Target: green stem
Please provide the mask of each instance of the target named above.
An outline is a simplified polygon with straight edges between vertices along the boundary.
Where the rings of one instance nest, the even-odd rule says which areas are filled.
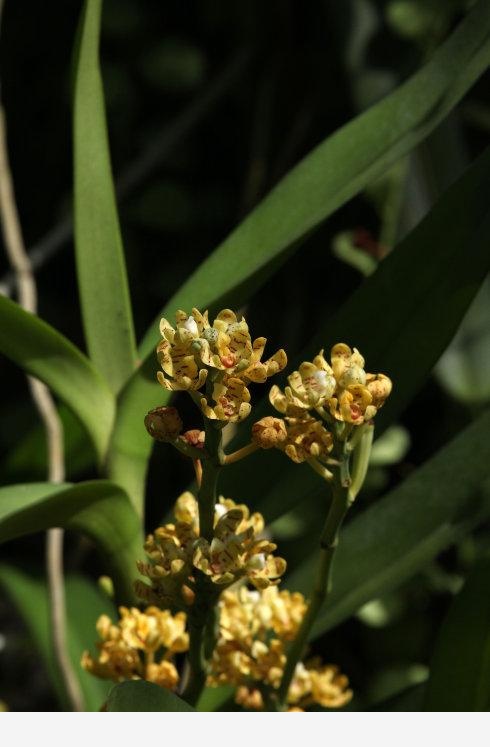
[[[196,704],[205,685],[206,679],[206,662],[204,658],[203,649],[204,627],[200,627],[189,622],[190,645],[189,650],[189,662],[190,668],[189,679],[182,696],[191,706]]]
[[[195,459],[202,459],[205,457],[205,453],[201,450],[187,443],[186,441],[179,437],[169,442],[179,451],[184,455],[190,458]]]
[[[369,465],[369,459],[371,455],[371,447],[373,443],[374,429],[373,425],[367,424],[363,426],[362,436],[356,445],[352,457],[352,479],[349,491],[349,498],[353,502],[363,485],[365,480]]]
[[[352,463],[352,478],[349,492],[349,496],[352,503],[362,487],[368,470],[374,431],[374,426],[370,424],[365,424],[363,428],[362,434],[354,449]]]
[[[215,505],[217,501],[217,484],[220,471],[225,459],[222,446],[222,430],[221,425],[215,425],[214,421],[205,418],[205,447],[208,457],[202,460],[202,479],[198,494],[200,536],[211,542],[213,535]]]
[[[328,481],[333,478],[333,473],[331,472],[324,466],[314,457],[311,457],[306,460],[309,466],[318,474],[325,480]]]
[[[287,661],[278,694],[278,700],[282,705],[286,702],[289,689],[297,664],[302,658],[315,620],[331,589],[332,562],[338,543],[339,531],[344,518],[351,504],[349,493],[348,458],[344,455],[341,461],[339,469],[335,471],[333,486],[333,496],[320,541],[320,557],[316,580],[309,605],[297,635],[289,648]]]
[[[213,585],[201,571],[196,570],[195,597],[192,607],[188,614],[190,642],[189,649],[189,659],[190,671],[189,680],[183,694],[184,699],[192,705],[196,704],[205,685],[209,658],[215,646],[215,607],[219,595]],[[217,499],[217,486],[219,474],[224,460],[222,445],[222,427],[205,418],[205,442],[206,456],[202,461],[202,479],[198,494],[200,536],[211,542],[213,537],[215,506]]]
[[[248,456],[260,447],[254,443],[250,443],[245,446],[230,454],[227,454],[224,459],[224,464],[227,465],[234,463]]]

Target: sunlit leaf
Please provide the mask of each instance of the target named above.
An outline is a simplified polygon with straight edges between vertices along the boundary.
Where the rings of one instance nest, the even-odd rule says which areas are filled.
[[[175,694],[170,691],[155,684],[141,680],[124,682],[117,685],[112,689],[108,697],[106,710],[110,712],[119,712],[123,711],[130,712],[150,712],[154,711],[165,712],[195,712],[195,709]]]
[[[228,303],[236,306],[261,285],[308,232],[384,172],[388,167],[425,138],[460,99],[486,67],[490,57],[490,5],[479,1],[449,39],[437,50],[426,65],[393,93],[326,139],[294,168],[196,271],[169,302],[162,312],[171,318],[177,308],[204,307]],[[110,462],[111,475],[126,488],[137,505],[141,505],[144,478],[152,443],[141,427],[141,415],[152,407],[168,400],[168,395],[155,384],[155,360],[153,350],[159,337],[156,322],[145,337],[140,349],[145,362],[123,391]]]
[[[102,460],[108,445],[115,412],[115,400],[107,386],[89,360],[67,339],[44,321],[22,309],[19,305],[0,294],[0,351],[27,372],[38,378],[48,385],[52,391],[70,407],[84,425],[93,442],[100,460]]]
[[[417,392],[452,338],[490,268],[487,237],[490,230],[490,204],[486,196],[490,187],[490,150],[487,150],[441,198],[427,216],[394,250],[333,317],[317,318],[318,331],[299,356],[289,364],[290,371],[303,360],[310,360],[322,347],[328,351],[335,342],[343,341],[357,347],[365,357],[368,371],[385,371],[394,382],[393,390],[386,404],[376,417],[376,434],[381,434],[386,427],[396,420]],[[254,493],[262,496],[259,505],[270,520],[285,512],[306,494],[322,489],[317,476],[306,467],[300,467],[279,454],[268,460],[268,470],[260,469],[264,454],[259,453],[225,471],[223,485],[225,492],[233,485],[239,485],[233,496],[243,500],[248,486],[246,474],[255,469]],[[256,408],[255,418],[259,418],[272,410],[266,401],[265,406]]]
[[[79,32],[74,99],[74,207],[77,272],[85,335],[90,356],[113,390],[117,392],[135,368],[136,355],[132,314],[111,169],[103,93],[98,51],[102,0],[87,0],[84,5]]]

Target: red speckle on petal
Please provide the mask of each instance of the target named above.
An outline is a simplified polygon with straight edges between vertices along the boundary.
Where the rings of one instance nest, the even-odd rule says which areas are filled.
[[[360,416],[361,418],[362,413],[360,407],[357,405],[351,405],[351,416],[353,421],[358,420]]]
[[[226,368],[230,368],[234,366],[236,360],[235,356],[231,353],[229,355],[225,356],[221,356],[220,359],[222,363]]]

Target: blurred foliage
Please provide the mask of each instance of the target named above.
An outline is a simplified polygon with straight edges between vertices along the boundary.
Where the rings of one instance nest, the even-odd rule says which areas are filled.
[[[448,654],[470,629],[477,645],[489,647],[485,619],[471,614],[488,595],[487,566],[480,565],[490,540],[484,467],[488,462],[488,416],[479,419],[490,398],[489,284],[484,284],[435,369],[417,320],[419,299],[411,298],[410,273],[421,283],[429,274],[437,303],[424,296],[424,313],[431,313],[433,336],[448,332],[435,359],[449,341],[477,284],[456,237],[448,261],[437,231],[412,230],[486,147],[490,128],[487,72],[430,134],[354,195],[303,239],[300,253],[289,248],[282,264],[270,267],[260,286],[242,297],[250,326],[266,336],[272,349],[283,346],[294,361],[315,335],[328,347],[331,335],[358,329],[354,305],[337,312],[378,268],[402,267],[403,287],[389,287],[389,294],[404,297],[408,332],[403,340],[393,333],[393,366],[419,377],[407,391],[374,447],[370,472],[338,558],[338,605],[312,645],[313,652],[338,663],[349,674],[356,696],[351,709],[418,710],[438,696],[447,673]],[[296,164],[330,134],[383,98],[428,62],[474,3],[463,0],[347,0],[343,2],[280,0],[236,3],[105,0],[101,38],[101,59],[110,146],[137,339],[205,258]],[[41,257],[38,273],[40,317],[85,351],[70,225],[59,245],[51,229],[70,219],[72,195],[71,103],[74,83],[72,50],[81,6],[80,0],[51,4],[6,1],[3,18],[0,75],[8,124],[10,156],[25,240]],[[1,546],[0,583],[6,591],[0,602],[0,698],[13,710],[51,710],[67,707],[52,665],[47,630],[45,581],[31,572],[42,563],[41,535],[30,535]],[[261,504],[291,569],[290,584],[309,586],[308,556],[318,533],[318,489],[302,468],[296,468],[287,506],[279,482],[276,494],[265,491],[273,475],[289,472],[281,454],[274,463],[257,460],[257,481],[239,484],[251,503]],[[42,434],[20,370],[2,355],[2,428],[0,432],[0,484],[45,480],[46,457]],[[93,582],[107,570],[89,539],[70,533],[66,551],[73,662],[93,642],[96,615],[114,608]],[[151,457],[146,485],[146,529],[160,521],[192,477],[186,463],[157,444]],[[70,373],[81,377],[75,412],[93,431],[100,456],[110,417],[93,398],[111,408],[84,361],[66,352]],[[67,444],[68,480],[92,480],[97,476],[95,449],[72,413],[62,408]],[[390,571],[423,525],[393,588],[366,583]],[[96,709],[107,693],[106,684],[82,674],[88,707]],[[16,341],[17,357],[36,363],[29,331],[20,318]],[[370,336],[366,319],[364,334],[382,371],[390,354],[382,337]],[[204,695],[200,708],[227,707],[227,690]],[[66,401],[64,369],[51,372],[56,394]],[[456,299],[444,284],[467,276],[469,285]],[[193,427],[191,406],[181,396],[176,400],[185,420]],[[9,283],[7,260],[0,252],[0,284]],[[368,313],[388,315],[381,296]],[[129,517],[132,509],[122,493],[113,496]],[[411,248],[418,254],[415,266],[402,265]],[[478,658],[471,646],[460,655],[473,663]],[[448,217],[464,228],[464,220],[446,207]],[[479,239],[481,265],[489,228]],[[110,489],[107,485],[107,522],[111,519]],[[473,702],[488,709],[485,692]],[[468,216],[477,205],[459,203]],[[119,710],[114,692],[109,710]]]

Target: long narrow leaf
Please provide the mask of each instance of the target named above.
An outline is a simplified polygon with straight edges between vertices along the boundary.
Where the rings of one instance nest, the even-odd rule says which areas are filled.
[[[78,280],[85,334],[90,357],[105,377],[113,391],[117,392],[134,370],[136,357],[133,321],[111,169],[103,93],[98,54],[102,0],[86,0],[80,24],[74,103],[74,194],[75,240]]]
[[[0,543],[53,527],[63,527],[84,533],[94,541],[105,560],[109,574],[113,576],[118,599],[122,602],[134,601],[132,584],[137,575],[136,561],[141,554],[143,541],[139,520],[126,495],[120,487],[107,481],[100,480],[81,483],[74,486],[37,483],[0,487]]]
[[[486,557],[473,569],[463,588],[454,601],[442,626],[435,646],[426,693],[425,711],[490,711],[490,558]]]
[[[486,67],[490,57],[490,6],[484,1],[477,3],[467,17],[424,67],[391,95],[340,129],[311,152],[265,199],[202,265],[165,307],[164,313],[171,316],[177,307],[205,306],[227,301],[236,305],[264,282],[270,269],[286,257],[286,252],[313,228],[382,173],[395,161],[424,139],[460,99]],[[151,351],[158,339],[157,327],[153,324],[142,343],[141,354],[147,356],[142,367],[132,378],[123,393],[114,436],[110,467],[112,475],[125,486],[137,505],[141,504],[144,479],[151,443],[141,425],[143,414],[154,405],[167,401],[168,397],[154,382],[155,357]]]
[[[405,482],[347,525],[342,532],[334,566],[332,594],[321,612],[313,631],[313,636],[318,636],[346,619],[368,601],[396,587],[419,570],[440,552],[465,533],[490,516],[490,484],[488,480],[488,466],[490,459],[490,441],[487,436],[490,428],[490,412],[487,412],[422,467],[416,470]],[[317,554],[313,548],[311,557],[287,578],[287,587],[309,593],[314,576]]]
[[[490,6],[487,0],[479,1],[454,33],[436,52],[427,64],[394,92],[330,136],[312,151],[289,173],[193,274],[165,307],[165,314],[178,308],[215,304],[238,289],[260,272],[260,283],[265,281],[264,269],[294,243],[384,172],[388,167],[424,139],[454,106],[490,63]],[[142,356],[151,352],[158,334],[158,316],[139,347]]]
[[[17,304],[4,296],[0,296],[0,351],[28,373],[41,379],[78,416],[91,438],[101,462],[107,449],[113,423],[115,410],[115,399],[105,383],[88,359],[67,339],[44,321],[25,311]]]
[[[168,690],[150,682],[140,680],[124,682],[117,685],[110,692],[107,703],[107,712],[151,712],[155,711],[162,712],[195,712],[194,708],[175,694]]]
[[[348,300],[335,316],[316,319],[318,331],[297,360],[291,362],[290,370],[302,360],[311,359],[322,347],[328,350],[336,342],[343,341],[358,347],[366,358],[369,370],[384,371],[393,379],[394,388],[386,405],[376,418],[376,434],[397,418],[416,393],[448,345],[490,268],[490,255],[487,238],[490,230],[490,204],[487,197],[490,189],[490,152],[489,148],[442,197],[426,217]],[[223,488],[226,492],[234,484],[246,487],[245,473],[255,469],[257,477],[253,488],[262,496],[260,507],[270,520],[285,512],[308,492],[321,489],[319,478],[307,468],[300,469],[280,454],[269,461],[267,471],[259,469],[264,455],[260,453],[226,471]],[[256,409],[255,419],[272,410],[267,403],[265,407]],[[237,499],[246,499],[239,491]]]

